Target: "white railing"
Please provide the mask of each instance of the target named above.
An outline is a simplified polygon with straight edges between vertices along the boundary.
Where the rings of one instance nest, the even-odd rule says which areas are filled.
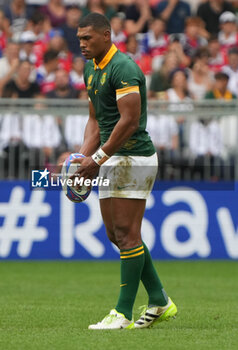
[[[165,171],[162,177],[176,179],[184,178],[189,179],[193,178],[193,172],[197,165],[205,169],[203,178],[208,179],[212,176],[225,179],[238,178],[238,99],[228,102],[217,100],[206,100],[194,102],[173,103],[151,100],[148,103],[148,127],[161,159],[161,169]],[[48,164],[55,164],[60,154],[65,151],[76,151],[82,142],[83,136],[83,131],[88,115],[88,102],[79,100],[49,99],[0,99],[0,179],[7,178],[28,178],[30,168],[37,166],[44,166]],[[193,142],[195,147],[204,147],[200,139],[204,137],[205,126],[214,121],[211,131],[213,145],[214,159],[208,154],[204,155],[196,165],[198,157],[193,154],[192,146]],[[174,136],[177,132],[177,147],[168,146],[168,140],[166,145],[160,145],[168,129],[165,125],[169,119],[173,121],[175,127]],[[198,132],[203,131],[203,136],[196,141],[191,139],[191,133],[196,123]],[[211,167],[215,167],[215,173],[211,175]],[[163,161],[165,166],[164,170]]]

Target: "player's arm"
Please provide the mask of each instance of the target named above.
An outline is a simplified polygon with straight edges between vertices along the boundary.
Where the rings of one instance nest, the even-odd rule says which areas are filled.
[[[119,99],[117,102],[118,109],[120,114],[120,118],[113,130],[109,138],[102,148],[105,153],[109,156],[113,155],[114,153],[118,151],[135,132],[138,128],[141,111],[141,101],[139,93],[131,93]]]
[[[100,136],[98,123],[96,119],[95,112],[95,110],[91,101],[89,101],[89,117],[88,121],[86,125],[84,136],[84,140],[83,144],[80,149],[80,153],[84,154],[86,156],[91,156],[97,150],[100,145]]]
[[[133,134],[138,128],[141,109],[141,102],[139,93],[130,93],[118,100],[117,104],[120,114],[120,118],[113,130],[109,138],[105,144],[91,157],[87,157],[79,160],[81,164],[80,168],[75,173],[72,178],[78,176],[79,173],[81,177],[88,178],[93,178],[98,170],[100,165],[123,146],[125,143]]]

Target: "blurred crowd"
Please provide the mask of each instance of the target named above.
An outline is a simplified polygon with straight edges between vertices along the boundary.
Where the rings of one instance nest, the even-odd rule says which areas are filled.
[[[128,55],[140,66],[146,77],[148,98],[152,100],[166,100],[172,102],[178,102],[207,99],[231,100],[238,98],[238,28],[237,24],[238,0],[84,0],[0,0],[0,98],[71,98],[88,99],[83,77],[85,61],[81,54],[78,40],[76,34],[80,18],[91,12],[103,13],[111,22],[113,42],[120,50]],[[229,135],[223,133],[218,122],[201,119],[191,126],[187,140],[191,153],[196,159],[202,156],[222,157],[224,153],[224,142],[230,142]],[[157,148],[162,152],[166,149],[171,153],[183,147],[184,137],[183,117],[176,120],[170,116],[163,116],[154,119],[152,114],[148,125]],[[2,140],[9,132],[4,131],[4,124],[6,117],[0,117],[0,153]],[[56,137],[59,146],[60,137]],[[48,137],[52,141],[55,137]]]
[[[192,0],[188,1],[174,0],[25,0],[12,0],[0,2],[0,96],[7,97],[12,94],[19,97],[33,97],[38,94],[42,94],[48,97],[80,98],[85,99],[87,95],[85,89],[83,78],[84,59],[81,55],[79,43],[76,34],[80,18],[91,12],[98,12],[106,15],[111,22],[113,43],[122,51],[126,53],[139,65],[146,76],[149,98],[172,99],[170,88],[174,89],[179,100],[189,97],[197,100],[212,96],[211,91],[214,91],[215,76],[217,72],[222,72],[228,76],[228,82],[227,89],[230,93],[220,91],[213,94],[213,98],[219,98],[230,99],[238,96],[238,36],[236,10],[238,11],[238,1],[212,0]],[[184,72],[184,81],[179,80],[180,91],[177,91],[176,77],[179,72]]]

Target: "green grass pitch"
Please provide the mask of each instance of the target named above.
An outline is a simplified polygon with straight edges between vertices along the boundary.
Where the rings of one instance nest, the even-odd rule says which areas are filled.
[[[193,262],[189,262],[156,262],[156,266],[167,291],[177,305],[179,312],[177,318],[168,322],[164,322],[151,329],[137,330],[92,331],[86,329],[90,323],[101,320],[109,310],[115,306],[119,289],[119,262],[0,262],[0,350],[7,350],[125,350],[129,349],[144,350],[157,349],[170,350],[205,350],[238,350],[238,262]],[[135,306],[135,316],[139,316],[137,310],[140,304],[146,304],[146,293],[141,285]]]

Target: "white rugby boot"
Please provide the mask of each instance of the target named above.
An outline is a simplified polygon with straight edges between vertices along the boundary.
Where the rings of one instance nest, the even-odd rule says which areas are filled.
[[[127,319],[124,315],[124,314],[118,312],[114,309],[110,311],[110,313],[100,322],[99,322],[96,324],[89,325],[88,329],[94,330],[113,329],[130,329],[134,328],[134,322]]]
[[[171,318],[175,318],[177,313],[177,307],[169,297],[168,302],[168,304],[162,307],[158,306],[152,307],[145,306],[141,314],[141,316],[134,324],[134,328],[138,329],[141,328],[147,328],[158,323],[163,321],[167,321]]]

